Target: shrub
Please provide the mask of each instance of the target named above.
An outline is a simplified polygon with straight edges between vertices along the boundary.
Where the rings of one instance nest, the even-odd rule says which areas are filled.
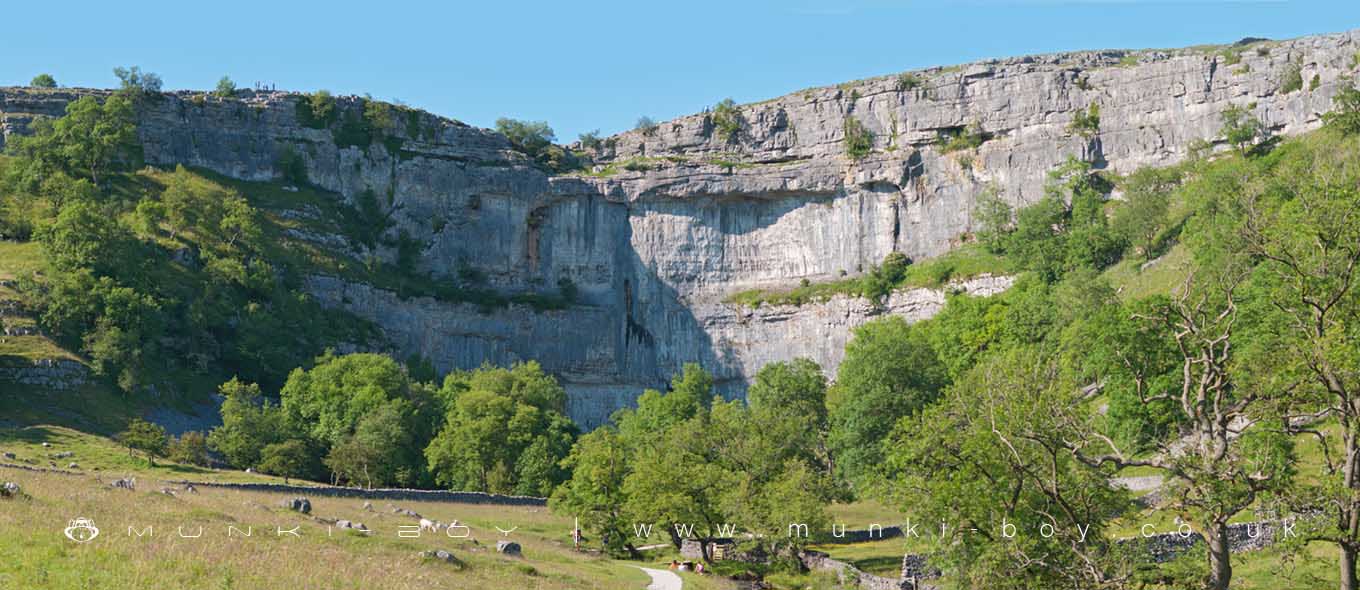
[[[989,138],[988,134],[983,131],[978,123],[971,123],[962,129],[955,128],[942,131],[939,136],[938,141],[944,153],[977,148]]]
[[[1334,109],[1322,117],[1328,126],[1332,126],[1347,135],[1360,134],[1360,91],[1352,85],[1348,84],[1338,92],[1334,100]]]
[[[514,147],[532,157],[538,157],[555,139],[555,134],[546,121],[524,121],[507,118],[499,118],[495,124],[495,130],[506,137]]]
[[[1317,73],[1311,79],[1309,85],[1309,91],[1315,91],[1319,88],[1321,84],[1320,77]]]
[[[710,117],[719,136],[729,142],[739,137],[745,122],[735,102],[729,97],[716,104]]]
[[[120,79],[120,91],[127,94],[138,95],[160,93],[162,86],[162,81],[159,75],[149,72],[142,72],[138,66],[133,66],[129,68],[118,67],[114,69],[114,75]]]
[[[654,120],[647,116],[640,116],[636,123],[634,129],[643,133],[644,136],[649,136],[653,135],[657,128],[657,124]]]
[[[897,77],[897,90],[900,92],[904,92],[915,89],[923,85],[924,82],[919,77],[912,73],[903,73]]]
[[[307,184],[307,174],[305,162],[300,154],[299,154],[290,146],[285,146],[280,152],[276,162],[276,166],[280,176],[289,182],[296,185],[303,185]]]
[[[873,135],[855,116],[847,115],[844,121],[844,139],[846,155],[852,159],[857,160],[867,156],[872,149]]]
[[[1242,155],[1246,155],[1248,148],[1255,144],[1256,140],[1265,133],[1264,125],[1248,109],[1237,106],[1230,106],[1220,115],[1223,123],[1221,132],[1227,142],[1235,146]]]
[[[1068,130],[1075,134],[1088,139],[1095,136],[1099,133],[1100,121],[1099,106],[1095,103],[1091,103],[1086,111],[1078,111],[1068,126]]]
[[[1286,94],[1299,90],[1303,87],[1303,81],[1300,67],[1295,64],[1291,64],[1286,70],[1282,78],[1280,92]]]
[[[57,87],[57,83],[53,76],[47,73],[43,73],[36,76],[31,80],[30,85],[31,87],[44,88],[53,88]]]
[[[603,147],[603,142],[600,137],[600,133],[598,129],[578,135],[578,140],[583,148],[598,151]]]
[[[118,440],[128,448],[130,457],[134,450],[142,451],[150,464],[154,465],[154,457],[164,455],[167,443],[167,433],[161,426],[139,419],[134,419],[128,423],[128,428],[118,435]]]
[[[336,115],[335,100],[329,91],[322,89],[304,97],[296,103],[296,115],[300,124],[306,127],[317,129],[324,129],[334,122]]]
[[[194,431],[188,431],[171,441],[168,448],[168,457],[176,462],[206,467],[209,463],[208,459],[207,438],[202,432]]]
[[[231,98],[235,96],[237,91],[237,85],[227,76],[223,76],[218,82],[214,91],[214,95],[224,98]]]

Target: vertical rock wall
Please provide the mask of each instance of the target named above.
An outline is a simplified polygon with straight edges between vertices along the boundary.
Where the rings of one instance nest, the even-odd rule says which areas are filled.
[[[586,425],[596,425],[646,387],[660,387],[685,361],[705,362],[728,391],[737,392],[760,364],[808,355],[832,371],[853,325],[886,312],[928,318],[943,295],[919,291],[896,294],[883,306],[846,298],[798,308],[741,309],[723,302],[732,292],[853,276],[897,250],[917,260],[947,251],[973,230],[971,212],[977,194],[989,189],[1015,205],[1038,199],[1048,171],[1072,156],[1116,172],[1178,162],[1196,142],[1215,140],[1222,110],[1233,104],[1249,108],[1275,133],[1292,134],[1317,127],[1343,77],[1356,74],[1359,32],[1233,47],[1139,52],[1103,51],[1003,59],[812,89],[738,108],[740,130],[727,139],[707,112],[608,138],[593,173],[550,177],[495,133],[417,112],[398,142],[375,141],[364,147],[340,145],[333,131],[299,124],[295,93],[249,93],[230,101],[188,92],[167,94],[140,109],[139,133],[148,163],[196,166],[245,180],[276,180],[278,157],[287,149],[303,156],[310,182],[349,201],[370,190],[401,230],[425,245],[418,266],[442,278],[474,273],[501,293],[556,292],[559,279],[569,279],[581,294],[577,306],[543,313],[521,306],[489,310],[425,299],[401,300],[393,294],[319,275],[308,283],[319,299],[377,321],[400,353],[425,355],[442,370],[535,358],[562,379],[571,394],[572,415]],[[0,132],[21,133],[35,116],[57,116],[73,98],[106,90],[0,88]],[[844,128],[851,116],[873,134],[873,150],[859,161],[845,157]],[[973,126],[989,138],[978,147],[945,154],[938,138]],[[1100,106],[1100,132],[1086,139],[1067,130],[1073,117],[1093,104]],[[361,113],[362,100],[343,96],[336,105],[342,117]],[[969,288],[988,293],[1005,285],[989,278]],[[1286,93],[1282,87],[1296,72],[1304,87]]]

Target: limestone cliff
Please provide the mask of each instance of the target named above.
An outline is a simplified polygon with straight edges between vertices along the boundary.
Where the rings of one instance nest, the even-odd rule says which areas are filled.
[[[882,304],[842,298],[813,306],[744,309],[722,302],[735,290],[776,287],[855,274],[896,250],[918,259],[942,253],[969,235],[974,198],[989,187],[1014,204],[1037,200],[1048,171],[1071,155],[1118,172],[1179,161],[1196,141],[1215,139],[1221,111],[1232,104],[1250,108],[1273,132],[1290,134],[1318,126],[1343,76],[1355,75],[1360,31],[1232,47],[1160,51],[1102,51],[1003,59],[812,89],[737,108],[739,129],[730,135],[720,132],[713,113],[697,114],[611,137],[597,151],[595,172],[553,176],[545,173],[498,134],[425,113],[411,112],[394,140],[347,146],[329,129],[314,129],[299,121],[296,93],[248,93],[230,100],[181,91],[147,103],[139,110],[139,133],[148,163],[191,165],[247,180],[277,180],[279,155],[288,149],[303,156],[309,181],[348,200],[372,190],[400,230],[422,243],[421,269],[452,280],[469,271],[504,293],[554,291],[560,279],[569,279],[580,292],[579,303],[565,310],[537,312],[523,305],[494,310],[424,299],[401,301],[396,295],[322,276],[312,277],[309,288],[322,300],[379,322],[397,349],[430,357],[441,370],[535,358],[569,387],[573,417],[594,425],[645,387],[659,387],[683,362],[702,361],[730,392],[763,363],[802,355],[834,369],[851,326],[885,312],[925,318],[941,305],[941,293],[921,290],[898,293]],[[73,97],[102,91],[0,88],[0,129],[20,133],[34,115],[57,116]],[[847,116],[873,133],[872,151],[859,161],[846,157],[843,141]],[[973,126],[987,139],[976,148],[944,153],[937,139]],[[1071,120],[1094,103],[1100,106],[1099,131],[1087,138],[1068,131]],[[986,293],[1006,286],[1005,280],[983,278],[958,287]],[[362,99],[346,96],[336,104],[343,118],[362,110]]]

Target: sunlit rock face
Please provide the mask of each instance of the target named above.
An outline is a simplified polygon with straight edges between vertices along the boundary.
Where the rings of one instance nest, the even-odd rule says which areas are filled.
[[[489,309],[397,295],[325,276],[312,276],[307,288],[322,301],[373,320],[383,328],[395,353],[425,355],[441,370],[535,359],[560,379],[571,393],[571,415],[587,426],[597,425],[648,387],[662,387],[684,362],[698,361],[714,372],[724,392],[737,396],[756,369],[769,362],[809,356],[833,375],[853,326],[888,313],[923,319],[941,308],[944,293],[922,289],[899,292],[879,303],[843,296],[818,304],[747,309],[723,301],[744,288],[778,288],[857,275],[896,250],[918,260],[943,253],[970,236],[975,197],[987,190],[1018,206],[1040,198],[1048,172],[1072,156],[1116,173],[1178,162],[1197,142],[1215,140],[1224,108],[1247,107],[1277,135],[1317,128],[1344,75],[1354,75],[1360,31],[1210,50],[1100,51],[995,60],[796,92],[770,101],[738,107],[740,130],[726,137],[710,112],[607,138],[591,174],[548,175],[496,133],[424,113],[405,118],[395,141],[375,141],[364,147],[338,145],[332,130],[300,125],[294,93],[247,93],[232,101],[174,92],[139,108],[139,131],[147,163],[196,166],[244,180],[278,180],[278,158],[286,149],[302,156],[310,182],[349,201],[370,190],[393,220],[390,236],[402,232],[422,245],[419,268],[454,282],[474,275],[481,286],[505,293],[555,293],[565,278],[578,290],[577,303],[563,310],[537,311],[525,305]],[[34,116],[58,116],[70,100],[96,90],[0,88],[0,130],[22,134]],[[846,117],[855,117],[872,135],[873,150],[858,161],[845,156]],[[979,147],[945,153],[938,138],[973,126],[986,135]],[[1099,106],[1099,131],[1087,138],[1068,130],[1073,118],[1094,103]],[[950,287],[986,295],[1010,285],[1006,277],[983,277]],[[341,116],[363,109],[359,98],[339,97]],[[1296,71],[1304,86],[1286,93],[1283,88]],[[381,247],[375,254],[391,261],[396,252]]]

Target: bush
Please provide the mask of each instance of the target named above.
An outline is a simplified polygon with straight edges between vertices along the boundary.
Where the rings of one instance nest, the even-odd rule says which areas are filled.
[[[134,419],[128,423],[128,428],[116,437],[128,448],[130,457],[134,450],[142,451],[150,464],[154,466],[154,457],[164,455],[167,443],[167,434],[161,426],[139,419]]]
[[[845,152],[848,157],[855,160],[861,159],[870,153],[873,141],[873,134],[857,119],[851,115],[847,115],[844,121],[844,134]]]
[[[43,73],[36,76],[31,80],[30,85],[31,87],[44,88],[53,88],[57,87],[57,81],[49,74]]]
[[[184,433],[170,442],[168,449],[168,455],[171,460],[181,463],[207,467],[209,463],[208,459],[207,438],[202,432],[190,431]]]
[[[1340,90],[1334,99],[1334,109],[1322,117],[1326,124],[1335,128],[1345,135],[1350,135],[1360,133],[1360,90],[1349,84]]]
[[[300,124],[306,127],[317,129],[327,128],[336,118],[335,100],[329,91],[323,89],[302,97],[296,104],[296,115]]]
[[[657,128],[657,124],[654,120],[647,116],[642,116],[637,119],[634,129],[641,132],[646,136],[650,136],[654,134]]]
[[[1241,154],[1245,156],[1248,149],[1254,145],[1257,139],[1263,136],[1266,132],[1263,124],[1248,109],[1237,106],[1230,106],[1222,112],[1221,117],[1223,124],[1221,132],[1227,142],[1235,146]]]
[[[1311,78],[1309,85],[1309,91],[1315,91],[1319,88],[1321,84],[1320,75],[1316,74]]]
[[[603,147],[603,142],[600,137],[600,131],[597,129],[579,135],[578,140],[581,146],[586,149],[598,151]]]
[[[900,92],[904,92],[915,89],[923,85],[923,81],[919,77],[912,73],[903,73],[897,77],[897,90]]]
[[[162,88],[162,81],[158,74],[147,72],[142,72],[138,66],[133,66],[129,68],[118,67],[114,69],[114,75],[120,79],[120,91],[126,94],[138,96],[149,94],[159,93]]]
[[[276,167],[281,177],[294,185],[304,185],[308,183],[306,165],[303,157],[290,146],[286,146],[281,150],[276,163]]]
[[[1078,111],[1068,126],[1068,130],[1075,134],[1088,139],[1098,134],[1100,126],[1100,119],[1099,108],[1096,103],[1091,103],[1086,111]]]
[[[726,98],[718,103],[714,108],[710,117],[717,134],[726,141],[730,142],[738,138],[744,126],[745,121],[732,98]]]
[[[231,98],[235,96],[237,91],[237,85],[227,76],[223,76],[218,82],[214,91],[215,95],[222,98]]]
[[[499,118],[495,124],[495,130],[506,137],[514,147],[532,157],[536,158],[544,152],[555,140],[555,133],[546,121],[524,121],[507,118]]]
[[[988,139],[989,135],[982,130],[978,123],[971,123],[963,129],[944,130],[940,134],[938,139],[942,153],[949,153],[957,151],[977,148]]]
[[[1303,88],[1303,81],[1300,67],[1296,64],[1291,64],[1286,70],[1282,78],[1280,93],[1287,94],[1297,91]]]

